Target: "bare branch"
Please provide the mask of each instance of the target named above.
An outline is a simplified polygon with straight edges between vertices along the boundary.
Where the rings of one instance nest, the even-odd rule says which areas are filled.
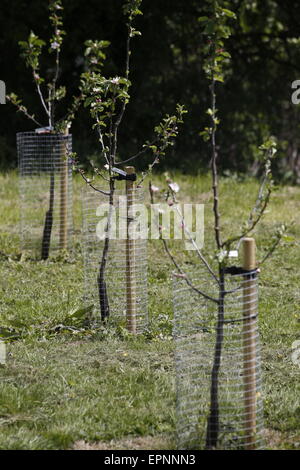
[[[115,162],[115,164],[116,166],[125,164],[139,157],[144,154],[148,151],[149,151],[149,147],[147,146],[146,146],[138,152],[138,153],[127,159],[119,162]],[[154,140],[149,144],[150,146],[153,145],[159,141],[158,137],[157,139]]]
[[[269,248],[263,259],[259,263],[260,266],[268,260],[274,252],[281,242],[286,233],[287,229],[287,227],[286,225],[282,225],[279,229],[277,229],[274,237],[274,241]]]
[[[35,76],[35,72],[33,72],[33,75],[36,86],[41,102],[42,105],[45,111],[47,116],[49,119],[49,126],[51,127],[52,124],[51,119],[51,115],[50,111],[45,102],[45,100],[41,90],[40,85],[38,82],[38,80]],[[50,106],[50,101],[49,104]]]
[[[159,161],[157,156],[156,156],[152,163],[148,166],[148,171],[144,172],[142,177],[140,181],[137,184],[137,186],[140,186],[143,182],[147,176],[152,170],[155,165],[158,164]]]
[[[162,236],[160,238],[163,242],[164,248],[170,259],[176,268],[180,275],[185,281],[190,288],[206,299],[212,301],[216,303],[218,303],[218,299],[212,297],[194,286],[182,269],[181,269],[179,265],[170,251],[167,243],[165,239],[162,238]],[[160,231],[161,236],[161,232],[161,228]]]
[[[281,238],[278,238],[273,244],[270,248],[266,255],[264,257],[259,263],[260,266],[266,262],[271,256],[279,245],[281,241]]]
[[[162,238],[162,229],[163,228],[159,227],[160,238],[162,241],[166,252],[170,259],[181,276],[192,289],[200,295],[201,295],[208,300],[218,303],[218,299],[215,299],[199,289],[195,287],[181,268],[176,260],[174,256],[169,249],[168,245],[165,239]],[[150,198],[151,204],[154,204],[154,195],[151,182],[149,182],[149,188]]]
[[[253,214],[255,213],[255,209],[252,210],[248,221],[248,224],[250,220],[250,224],[240,235],[227,239],[222,245],[222,247],[229,246],[233,243],[237,241],[239,241],[246,236],[252,231],[253,231],[256,226],[259,222],[263,216],[268,205],[270,198],[272,190],[269,188],[265,197],[265,199],[259,211],[257,216],[253,219]]]
[[[180,216],[182,220],[183,228],[185,232],[188,236],[190,241],[194,247],[198,256],[209,272],[217,283],[218,284],[219,284],[219,280],[213,271],[208,262],[203,255],[200,250],[187,227],[186,226],[183,216],[179,210],[177,204],[176,206],[176,210],[177,212]]]
[[[77,171],[88,185],[95,191],[107,196],[110,196],[110,192],[102,190],[98,188],[93,185],[91,180],[85,176],[84,171],[82,169],[78,169],[77,167]]]
[[[20,103],[19,104],[16,97],[16,99],[12,99],[11,95],[6,95],[6,99],[12,103],[13,105],[17,107],[18,111],[24,114],[27,118],[31,120],[40,127],[42,127],[42,124],[38,121],[35,118],[33,114],[31,115],[28,111],[26,107]]]
[[[113,126],[113,141],[112,150],[111,152],[113,164],[114,164],[117,150],[118,133],[118,129],[122,121],[125,111],[127,103],[127,102],[124,98],[121,108],[120,112]],[[131,51],[130,47],[131,39],[131,34],[132,20],[129,20],[128,27],[128,33],[126,47],[126,57],[125,76],[127,80],[129,79],[130,67],[130,61]]]
[[[181,219],[182,225],[185,232],[188,236],[189,240],[193,245],[198,256],[209,272],[217,283],[219,286],[219,280],[218,278],[201,252],[195,241],[192,236],[185,223],[184,217],[180,211],[178,207],[178,201],[175,193],[172,189],[169,183],[169,190],[171,194],[173,202],[175,205],[176,212],[178,213]]]
[[[93,168],[94,171],[96,175],[100,176],[104,181],[109,182],[110,182],[110,179],[106,177],[102,174],[98,168]]]

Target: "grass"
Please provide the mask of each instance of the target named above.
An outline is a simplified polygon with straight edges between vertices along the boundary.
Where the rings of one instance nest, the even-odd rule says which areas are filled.
[[[74,190],[75,212],[75,237],[73,251],[54,256],[46,262],[33,260],[25,253],[20,253],[18,238],[18,202],[16,191],[18,184],[16,172],[0,175],[1,210],[0,215],[0,332],[16,339],[7,343],[8,358],[6,367],[0,368],[0,449],[48,449],[97,448],[101,449],[134,448],[175,449],[175,395],[173,358],[171,267],[159,241],[149,242],[149,294],[150,326],[147,334],[134,338],[121,328],[88,329],[81,323],[83,287],[82,278],[80,191],[83,183],[76,177]],[[281,246],[262,270],[260,278],[260,323],[262,347],[266,438],[268,448],[279,449],[298,448],[300,443],[300,368],[291,361],[292,343],[300,337],[299,285],[300,281],[300,223],[299,218],[300,188],[284,186],[274,194],[272,203],[256,234],[259,256],[262,256],[272,229],[277,224],[295,222],[289,231],[296,241]],[[254,180],[231,177],[221,180],[223,228],[227,234],[233,234],[247,216],[249,206],[255,199],[257,184]],[[210,182],[207,176],[185,176],[175,175],[175,179],[181,187],[180,196],[183,201],[205,203],[205,251],[212,247]],[[161,188],[163,177],[157,174],[153,180]],[[174,241],[173,248],[179,257],[183,257]]]

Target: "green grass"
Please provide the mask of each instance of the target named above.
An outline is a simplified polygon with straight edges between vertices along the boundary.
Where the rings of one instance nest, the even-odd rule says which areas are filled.
[[[83,327],[82,316],[83,276],[82,272],[80,191],[83,183],[75,178],[75,248],[69,253],[54,256],[46,262],[33,260],[20,252],[18,241],[18,182],[16,173],[0,174],[1,211],[0,216],[0,328],[16,338],[7,344],[8,358],[6,366],[0,369],[0,449],[59,449],[92,447],[101,448],[175,448],[175,394],[172,338],[172,298],[171,267],[160,242],[152,241],[149,245],[149,287],[150,331],[136,339],[120,328],[96,329]],[[275,193],[267,214],[256,234],[258,253],[261,258],[275,224],[295,222],[289,233],[295,237],[294,242],[281,246],[264,267],[260,276],[260,325],[262,345],[266,439],[268,448],[298,448],[300,441],[300,368],[291,362],[292,343],[300,337],[299,287],[300,283],[299,211],[300,203],[300,188],[282,187]],[[223,178],[221,182],[222,204],[222,227],[228,235],[233,234],[247,217],[249,207],[254,200],[258,184],[252,179]],[[212,248],[210,180],[207,176],[185,176],[175,175],[175,179],[181,187],[180,200],[205,203],[205,251]],[[162,187],[163,176],[155,176],[154,183]],[[180,259],[184,258],[174,241],[173,247]]]

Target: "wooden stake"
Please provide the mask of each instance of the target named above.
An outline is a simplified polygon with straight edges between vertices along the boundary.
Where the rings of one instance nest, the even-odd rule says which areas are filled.
[[[60,183],[60,220],[59,237],[60,249],[62,250],[67,249],[68,217],[68,168],[67,149],[68,143],[67,139],[62,142],[61,147],[61,160]],[[68,136],[69,132],[67,128],[64,136]]]
[[[256,437],[256,374],[256,317],[257,312],[256,293],[256,281],[249,276],[245,278],[243,290],[244,299],[243,316],[244,320],[243,325],[243,346],[244,368],[244,388],[245,410],[245,421],[244,425],[245,433],[245,446],[246,450],[254,450]],[[252,238],[245,238],[243,241],[243,268],[250,271],[256,269],[256,253],[255,240]]]
[[[130,207],[134,204],[135,186],[133,181],[127,180],[126,181],[127,214],[127,227],[126,250],[126,299],[127,303],[126,308],[126,312],[127,328],[131,333],[136,334],[136,315],[137,311],[136,304],[136,290],[135,267],[135,240],[130,238],[130,225],[132,222],[129,217],[130,213]],[[127,166],[125,170],[127,174],[135,174],[135,168],[131,166]]]

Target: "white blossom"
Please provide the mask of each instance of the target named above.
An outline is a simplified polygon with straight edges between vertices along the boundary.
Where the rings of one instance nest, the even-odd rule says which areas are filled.
[[[59,48],[59,43],[55,41],[51,43],[51,47],[54,51],[55,50]]]
[[[120,77],[114,77],[111,81],[111,83],[116,84],[118,84],[120,80]]]
[[[180,190],[180,189],[179,185],[175,182],[171,183],[170,182],[169,186],[172,191],[176,193]]]

